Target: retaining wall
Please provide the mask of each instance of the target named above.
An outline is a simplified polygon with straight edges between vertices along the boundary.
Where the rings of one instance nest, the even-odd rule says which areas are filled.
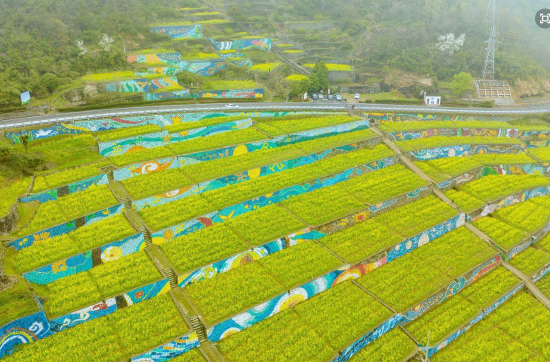
[[[250,170],[243,171],[236,174],[226,176],[216,179],[207,181],[194,185],[166,192],[143,199],[137,201],[133,203],[134,208],[139,211],[148,207],[153,207],[205,192],[215,190],[223,187],[266,176],[305,165],[312,164],[321,160],[340,154],[350,152],[367,147],[370,142],[360,142],[340,147],[293,159],[275,163],[275,164],[263,166]],[[394,158],[393,163],[397,160]]]
[[[420,161],[434,160],[436,159],[462,156],[472,154],[472,155],[479,154],[516,154],[525,150],[521,145],[457,145],[455,146],[450,146],[430,148],[405,153],[407,157]]]
[[[170,133],[166,130],[160,132],[143,135],[112,141],[99,143],[99,153],[103,156],[109,157],[132,152],[138,149],[147,149],[164,146],[168,144],[177,143],[190,140],[197,138],[217,135],[227,132],[249,128],[254,124],[251,118],[241,120],[223,123],[221,124],[187,130],[175,133]]]

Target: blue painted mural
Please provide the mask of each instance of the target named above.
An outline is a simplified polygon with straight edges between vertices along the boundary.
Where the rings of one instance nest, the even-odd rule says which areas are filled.
[[[240,50],[255,49],[267,51],[271,50],[271,38],[259,38],[257,39],[249,39],[229,41],[217,41],[213,39],[210,39],[211,42],[218,51],[229,50]]]
[[[82,191],[92,186],[96,186],[108,184],[108,180],[107,175],[103,174],[86,179],[75,182],[63,187],[64,188],[68,188],[68,193],[71,194]],[[53,201],[58,199],[59,191],[60,187],[56,189],[43,191],[20,199],[20,203],[26,203],[36,201],[40,203],[44,203],[49,201]]]
[[[154,33],[165,34],[169,36],[173,39],[198,39],[203,38],[202,25],[190,25],[188,26],[165,26],[151,27],[151,29]]]

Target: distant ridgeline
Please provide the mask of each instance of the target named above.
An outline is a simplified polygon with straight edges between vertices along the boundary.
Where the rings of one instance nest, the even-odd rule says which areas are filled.
[[[165,34],[169,36],[173,39],[199,39],[203,38],[202,27],[201,25],[191,25],[189,26],[169,26],[155,27],[151,27],[151,30],[155,33]]]

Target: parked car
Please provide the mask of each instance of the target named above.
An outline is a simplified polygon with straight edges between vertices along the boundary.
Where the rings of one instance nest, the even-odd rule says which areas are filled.
[[[334,100],[334,95],[332,94],[330,94],[327,96],[328,100]]]
[[[225,108],[230,109],[239,108],[239,105],[235,104],[227,104],[226,103]]]
[[[342,101],[342,96],[341,98],[340,94],[336,94],[335,97],[336,101]]]
[[[320,100],[323,100],[324,99],[323,94],[319,93],[318,96]]]
[[[354,97],[354,99],[358,99],[356,100],[360,99],[360,94],[358,93],[356,93]]]
[[[317,94],[313,93],[312,95],[311,93],[311,98],[314,100],[318,100],[319,98]]]

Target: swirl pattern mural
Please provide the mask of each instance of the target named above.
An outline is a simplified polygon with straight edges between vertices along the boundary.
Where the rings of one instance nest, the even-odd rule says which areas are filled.
[[[244,171],[231,175],[189,186],[181,189],[177,189],[134,202],[134,207],[139,211],[148,207],[152,207],[184,198],[197,194],[218,189],[246,181],[263,177],[298,167],[314,163],[342,152],[349,152],[358,148],[358,144],[354,144],[333,149],[310,155],[280,162],[270,165],[263,166],[255,169]]]
[[[120,181],[139,175],[154,172],[163,169],[168,169],[181,167],[200,162],[214,160],[228,157],[237,156],[260,150],[263,150],[315,139],[368,128],[368,122],[362,121],[297,133],[273,138],[268,141],[261,141],[221,148],[216,150],[205,151],[186,155],[175,158],[169,158],[130,165],[114,171],[114,179]]]
[[[164,279],[133,290],[120,295],[81,309],[50,321],[52,332],[56,333],[64,330],[92,320],[101,317],[114,313],[118,310],[147,300],[166,293],[170,290],[169,280]]]
[[[37,340],[45,338],[52,334],[49,323],[43,311],[16,320],[5,325],[0,328],[0,358],[8,354],[18,345],[24,343],[31,343]]]
[[[192,332],[162,346],[158,347],[151,351],[131,359],[132,362],[164,362],[174,358],[200,345],[196,332]]]
[[[203,61],[183,61],[168,67],[158,67],[148,68],[146,72],[139,72],[135,75],[144,77],[148,75],[163,75],[174,76],[183,71],[187,71],[202,76],[210,76],[214,75],[219,71],[225,69],[225,63],[222,58],[217,60]]]
[[[253,123],[251,118],[241,120],[187,130],[177,133],[170,134],[166,131],[138,136],[114,141],[99,143],[99,150],[100,154],[106,157],[120,155],[131,152],[137,145],[141,149],[146,149],[164,146],[168,144],[177,143],[203,137],[212,136],[232,131],[245,129],[251,127]]]

